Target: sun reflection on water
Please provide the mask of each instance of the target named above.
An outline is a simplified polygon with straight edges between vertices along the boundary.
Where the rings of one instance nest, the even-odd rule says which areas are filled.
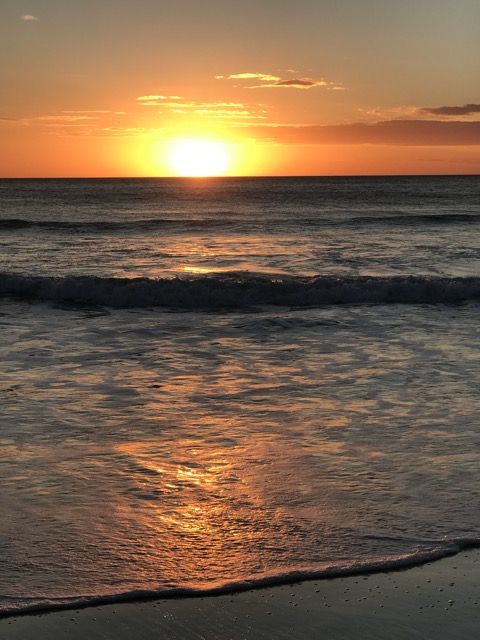
[[[189,265],[183,267],[183,270],[188,273],[199,274],[204,274],[213,273],[217,271],[218,271],[218,269],[214,269],[207,267],[193,266]]]
[[[207,582],[206,567],[210,567],[221,583],[231,575],[259,576],[289,563],[286,550],[295,538],[317,540],[337,511],[332,496],[332,488],[326,485],[320,503],[316,494],[319,478],[306,475],[304,470],[311,454],[306,446],[305,451],[293,449],[288,438],[270,433],[250,433],[248,440],[229,422],[218,420],[214,427],[211,421],[202,428],[209,429],[235,431],[237,436],[229,439],[223,446],[212,446],[207,442],[193,443],[191,438],[170,440],[166,448],[159,448],[157,441],[127,443],[118,446],[119,455],[128,461],[131,508],[139,522],[149,533],[151,544],[158,545],[164,560],[175,565],[175,572],[183,572],[192,586],[200,587]],[[339,449],[333,446],[329,455],[336,455]],[[309,521],[316,522],[316,527],[305,526]]]

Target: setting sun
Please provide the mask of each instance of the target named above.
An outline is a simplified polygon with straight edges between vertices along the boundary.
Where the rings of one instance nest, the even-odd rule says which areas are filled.
[[[224,144],[215,141],[199,139],[185,139],[177,142],[173,145],[169,160],[172,167],[177,175],[188,177],[205,177],[222,175],[227,171],[228,160],[226,148]]]

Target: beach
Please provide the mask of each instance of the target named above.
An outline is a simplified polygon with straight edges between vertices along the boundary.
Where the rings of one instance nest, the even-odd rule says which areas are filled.
[[[380,573],[309,581],[219,596],[153,600],[146,602],[125,603],[10,618],[0,620],[0,638],[7,640],[74,640],[88,638],[92,640],[126,640],[132,638],[140,640],[232,640],[285,638],[310,640],[319,639],[390,639],[457,640],[473,638],[478,631],[480,611],[480,548],[460,552],[454,556],[409,569]]]

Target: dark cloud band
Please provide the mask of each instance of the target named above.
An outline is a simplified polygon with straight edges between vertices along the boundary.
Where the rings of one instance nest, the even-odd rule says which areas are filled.
[[[429,108],[431,107],[426,107],[419,109],[419,112],[425,114],[439,116],[462,116],[471,115],[476,113],[480,113],[480,104],[467,104],[463,106],[445,106],[437,107]]]
[[[294,144],[366,144],[400,146],[461,146],[480,145],[480,122],[466,122],[456,121],[452,122],[420,120],[392,120],[372,124],[358,123],[342,125],[319,126],[315,125],[299,126],[257,126],[251,132],[263,138],[274,139],[279,143]]]

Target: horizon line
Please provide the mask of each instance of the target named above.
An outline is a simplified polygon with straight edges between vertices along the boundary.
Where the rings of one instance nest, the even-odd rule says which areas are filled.
[[[102,176],[0,176],[0,180],[168,180],[191,181],[203,181],[237,179],[283,179],[306,178],[379,178],[434,177],[480,177],[480,172],[473,173],[401,173],[369,174],[294,174],[276,175],[272,174],[232,175],[204,176],[140,176],[134,175],[130,176],[126,175],[122,176],[114,175],[110,176],[106,175]]]

